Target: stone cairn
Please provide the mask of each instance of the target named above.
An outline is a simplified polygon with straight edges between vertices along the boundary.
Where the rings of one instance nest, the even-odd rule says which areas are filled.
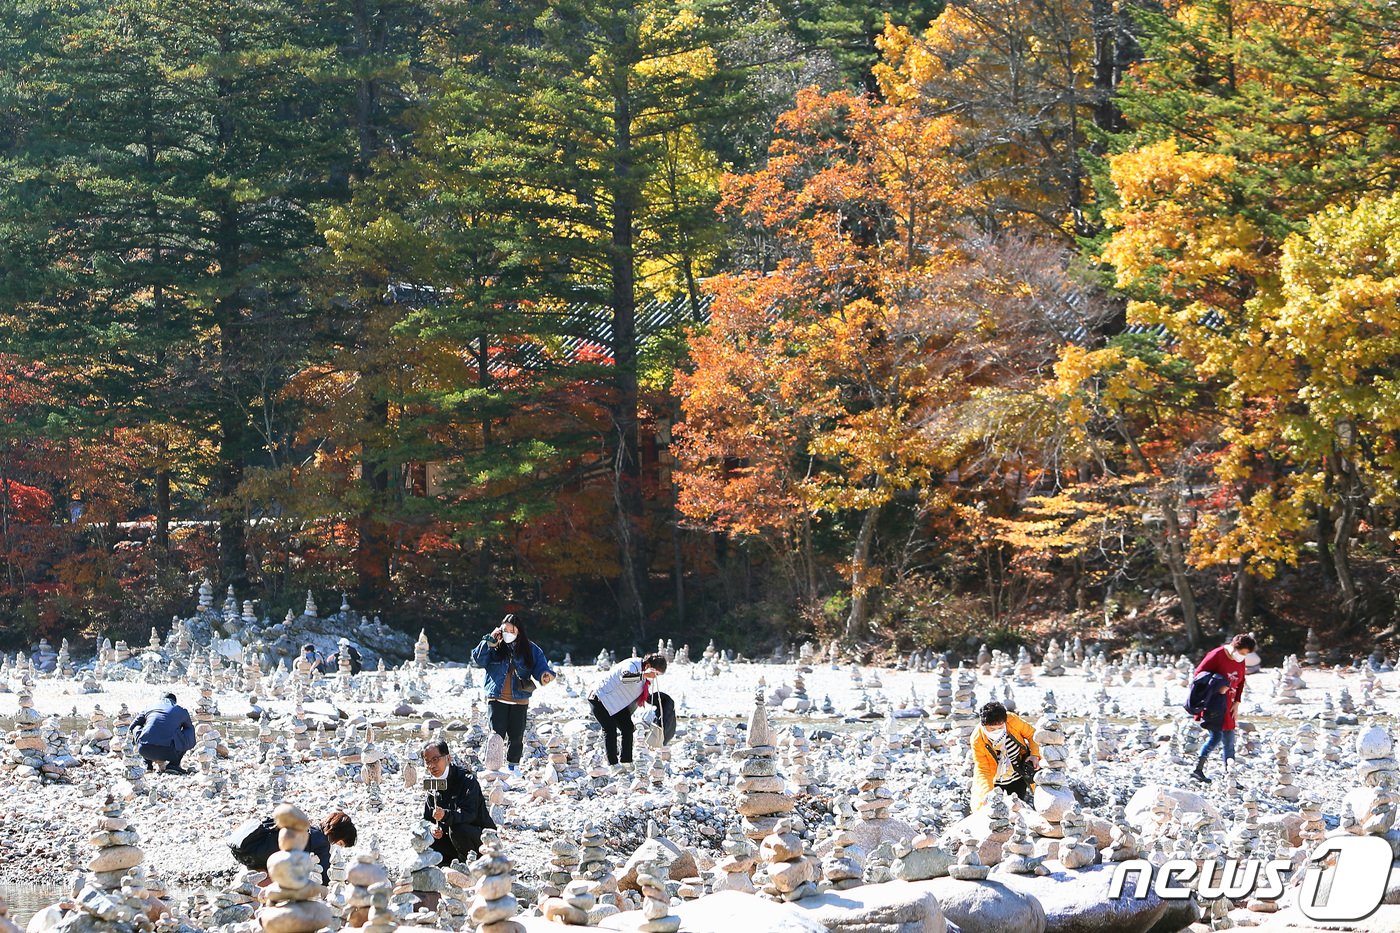
[[[1309,627],[1307,631],[1304,648],[1304,663],[1309,667],[1317,667],[1321,665],[1321,644],[1313,628]]]
[[[471,875],[476,887],[474,896],[469,907],[469,917],[479,933],[524,933],[524,926],[511,919],[518,911],[518,902],[512,894],[514,864],[504,853],[498,834],[489,830],[482,833],[481,856],[471,865]]]
[[[91,887],[108,893],[120,889],[124,875],[144,862],[144,851],[138,846],[139,836],[124,817],[121,801],[108,794],[101,805],[99,816],[88,840],[98,851],[85,867],[91,874]]]
[[[931,713],[936,720],[945,721],[951,716],[954,690],[951,671],[945,660],[940,658],[935,671],[936,683],[934,705]]]
[[[1298,803],[1300,815],[1302,819],[1298,832],[1304,848],[1310,850],[1314,844],[1322,840],[1326,834],[1326,829],[1321,802],[1310,796],[1301,798]]]
[[[680,929],[681,918],[670,913],[670,899],[666,886],[669,879],[668,867],[664,859],[659,857],[638,865],[637,880],[642,899],[641,910],[643,921],[635,927],[641,933],[675,933]],[[485,929],[482,933],[493,933]]]
[[[1274,702],[1280,705],[1299,705],[1302,701],[1297,695],[1297,691],[1305,686],[1301,674],[1301,668],[1296,655],[1289,655],[1285,660],[1282,667],[1276,692],[1274,696]]]
[[[714,871],[715,878],[711,890],[715,892],[728,890],[751,894],[756,893],[752,880],[752,875],[758,850],[737,826],[731,826],[721,848],[726,856],[716,864]]]
[[[1075,803],[1074,793],[1067,787],[1068,777],[1063,769],[1067,758],[1066,739],[1058,719],[1052,713],[1041,717],[1036,723],[1033,738],[1040,750],[1039,764],[1035,776],[1033,803],[1036,810],[1049,823],[1058,823],[1067,809]]]
[[[1065,676],[1064,653],[1056,639],[1051,640],[1043,658],[1042,671],[1042,676]]]
[[[80,742],[80,750],[85,754],[104,755],[108,753],[113,736],[108,717],[99,704],[95,705],[89,719],[89,726],[82,736]]]
[[[310,933],[330,926],[333,914],[330,905],[323,899],[324,889],[319,882],[320,867],[316,857],[304,849],[309,841],[310,820],[297,806],[281,803],[274,809],[273,818],[278,830],[278,851],[268,858],[267,871],[273,883],[261,892],[262,907],[256,912],[257,921],[265,933]]]
[[[821,890],[844,890],[862,884],[862,867],[848,850],[856,844],[854,836],[844,828],[839,828],[835,833],[832,850],[821,864],[823,882],[821,886]]]
[[[990,872],[991,868],[981,862],[978,852],[978,843],[973,838],[964,838],[961,842],[956,862],[948,867],[948,874],[954,879],[966,881],[985,881]]]
[[[589,913],[596,905],[596,897],[589,882],[577,879],[566,884],[561,896],[548,898],[541,904],[541,912],[546,920],[567,925],[589,926]]]
[[[1107,862],[1125,862],[1139,857],[1140,849],[1136,836],[1128,822],[1124,808],[1118,805],[1114,810],[1110,832],[1110,843],[1102,851],[1102,861]]]
[[[761,892],[774,900],[793,901],[816,893],[816,882],[820,866],[815,857],[805,854],[805,845],[788,818],[777,821],[772,833],[764,838],[760,846],[759,857],[763,864],[766,877]]]
[[[367,918],[373,906],[373,889],[382,885],[387,891],[388,885],[388,872],[378,859],[376,853],[358,853],[346,871],[345,882],[349,889],[345,898],[345,906],[349,909],[352,920],[356,920],[363,916]]]
[[[958,673],[951,714],[951,728],[959,742],[965,745],[976,728],[978,720],[974,690],[976,682],[976,675],[972,670],[960,669]]]
[[[542,888],[542,893],[557,897],[565,886],[572,881],[579,862],[579,845],[571,840],[561,837],[552,841],[550,845],[551,854],[546,873],[547,885]]]
[[[1272,790],[1274,796],[1287,801],[1297,801],[1301,791],[1294,783],[1294,777],[1289,759],[1290,751],[1290,745],[1281,742],[1275,746],[1275,756],[1277,772],[1276,783]]]
[[[207,919],[209,926],[220,926],[233,923],[242,923],[253,919],[260,890],[257,883],[266,877],[263,872],[249,871],[237,874],[230,885],[210,898],[212,913]]]
[[[761,690],[757,695],[747,734],[747,747],[734,753],[734,757],[741,759],[740,780],[737,785],[737,810],[743,818],[743,828],[749,838],[758,841],[771,833],[783,814],[791,812],[795,807],[795,802],[785,791],[785,781],[777,775],[776,760],[777,751],[773,741]]]
[[[1035,855],[1035,845],[1024,823],[1018,820],[1014,825],[1011,837],[1002,846],[1001,858],[996,868],[998,873],[1032,875],[1048,875],[1050,870],[1043,865],[1044,857]]]
[[[800,672],[794,678],[792,694],[781,702],[782,709],[788,712],[803,714],[809,711],[812,707],[811,701],[807,694],[805,681]]]
[[[1034,666],[1030,655],[1025,645],[1020,645],[1016,665],[1016,671],[1015,684],[1019,686],[1029,686],[1034,685]]]
[[[432,848],[434,824],[421,820],[410,836],[410,843],[416,856],[409,866],[410,877],[413,891],[425,893],[432,892],[441,893],[445,890],[446,882],[443,871],[439,866],[442,861],[442,854]]]
[[[580,880],[586,882],[597,903],[590,910],[590,925],[594,925],[604,917],[619,912],[615,902],[619,883],[612,871],[606,852],[604,834],[590,821],[586,821],[580,838],[578,873]]]
[[[985,837],[978,842],[978,855],[980,863],[989,866],[995,865],[1000,860],[1003,846],[1013,834],[1007,795],[1001,788],[994,787],[988,795],[986,803],[987,831]]]
[[[1077,869],[1091,864],[1097,859],[1097,849],[1087,831],[1087,822],[1075,803],[1064,814],[1060,824],[1063,835],[1057,845],[1057,859],[1065,869]]]
[[[878,754],[871,757],[871,766],[858,786],[859,794],[854,804],[855,810],[864,821],[875,821],[885,819],[894,802],[892,792],[885,786],[887,778],[886,761],[883,755]]]
[[[7,737],[11,747],[6,754],[5,766],[17,781],[30,784],[39,784],[44,762],[45,744],[40,729],[44,719],[34,707],[32,695],[28,684],[22,684],[17,692],[18,708],[15,718],[15,728]]]
[[[429,645],[425,630],[421,630],[414,646],[414,666],[420,671],[426,668],[429,662]]]
[[[1397,771],[1397,762],[1393,754],[1393,743],[1390,733],[1380,725],[1373,723],[1358,733],[1356,744],[1358,761],[1356,768],[1357,777],[1367,787],[1377,787],[1383,784],[1394,785],[1400,781],[1400,775]]]

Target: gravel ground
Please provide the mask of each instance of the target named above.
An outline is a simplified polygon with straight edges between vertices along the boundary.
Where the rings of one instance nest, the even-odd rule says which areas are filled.
[[[539,756],[505,794],[503,834],[526,884],[541,880],[554,838],[576,838],[586,819],[602,826],[617,857],[623,860],[640,841],[651,818],[674,840],[713,855],[726,828],[735,824],[732,762],[723,754],[704,758],[696,741],[709,723],[745,722],[762,679],[768,690],[794,681],[797,665],[735,664],[715,675],[700,665],[675,665],[659,684],[680,707],[682,734],[673,745],[668,777],[660,788],[640,790],[608,784],[586,799],[569,799],[537,780],[545,762]],[[463,668],[438,666],[425,674],[427,695],[408,716],[393,711],[412,686],[390,671],[383,703],[357,703],[320,690],[308,697],[307,711],[335,708],[378,724],[377,742],[390,753],[379,803],[335,760],[300,761],[290,771],[285,797],[318,819],[337,807],[351,813],[360,830],[360,847],[375,842],[392,870],[412,860],[408,831],[422,807],[423,791],[402,785],[401,761],[421,744],[426,719],[469,725],[480,688],[462,689]],[[222,839],[233,826],[270,810],[247,697],[222,691],[217,696],[237,787],[224,796],[206,800],[198,776],[156,775],[148,782],[154,791],[130,802],[125,815],[141,833],[147,866],[174,889],[224,884],[237,869]],[[1074,751],[1096,715],[1108,728],[1107,754],[1068,770],[1088,805],[1121,803],[1146,780],[1187,786],[1186,768],[1152,760],[1137,744],[1140,714],[1154,728],[1181,722],[1185,714],[1164,704],[1165,671],[1148,687],[1140,671],[1129,685],[1103,685],[1072,666],[1064,677],[1037,676],[1034,685],[1011,688],[1023,715],[1037,715],[1046,690],[1053,690]],[[18,788],[0,773],[0,883],[65,882],[90,853],[86,836],[103,789],[121,788],[120,758],[88,755],[70,774],[70,782]],[[809,764],[819,792],[802,800],[808,824],[829,819],[833,793],[850,792],[870,767],[870,756],[885,746],[889,719],[860,722],[853,711],[864,694],[879,708],[933,706],[936,675],[880,669],[881,687],[855,685],[850,670],[816,662],[805,676],[807,693],[817,705],[826,697],[849,716],[813,717],[770,711],[778,736],[799,725],[813,740]],[[897,801],[892,816],[940,830],[964,812],[970,763],[962,746],[924,753],[909,738],[921,718],[895,718],[894,725],[905,747],[890,753],[889,784]],[[1277,671],[1266,669],[1249,678],[1242,719],[1255,724],[1263,738],[1287,740],[1298,721],[1319,715],[1324,695],[1345,685],[1360,704],[1362,679],[1357,672],[1306,670],[1301,706],[1276,706],[1269,697]],[[34,686],[35,709],[64,715],[64,728],[80,734],[95,703],[114,714],[121,703],[137,713],[165,692],[165,685],[106,681],[96,694],[81,694],[78,680],[42,678]],[[591,666],[564,668],[559,681],[538,691],[530,720],[536,735],[577,735],[591,722],[582,694],[603,675]],[[1344,761],[1335,765],[1309,755],[1295,762],[1296,783],[1322,800],[1330,823],[1335,823],[1342,794],[1358,785],[1352,772],[1354,727],[1342,726]],[[1269,744],[1242,760],[1242,781],[1257,788],[1265,812],[1297,809],[1268,795],[1275,771]],[[1376,675],[1388,692],[1361,714],[1393,728],[1400,706],[1400,673]],[[1003,677],[980,676],[975,702],[1003,696]],[[0,733],[9,730],[18,699],[0,693]],[[679,774],[690,780],[689,804],[678,806],[671,786]],[[460,758],[481,750],[462,747],[470,731],[447,732]],[[182,704],[193,710],[199,693],[192,685],[176,684]],[[291,711],[290,699],[264,703],[277,716]],[[1174,683],[1167,692],[1178,703],[1184,688]],[[284,719],[275,730],[287,735]]]

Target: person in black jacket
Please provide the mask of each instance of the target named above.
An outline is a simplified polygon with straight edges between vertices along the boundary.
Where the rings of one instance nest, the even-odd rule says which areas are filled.
[[[354,846],[357,838],[357,830],[349,816],[342,811],[335,811],[324,820],[321,826],[312,826],[309,831],[309,839],[305,850],[315,855],[321,865],[322,884],[329,884],[330,846],[334,844],[344,847]],[[254,837],[246,842],[243,852],[235,851],[235,857],[247,867],[260,871],[266,871],[267,861],[278,849],[278,831],[271,817],[266,817],[259,826]]]
[[[424,808],[424,820],[434,823],[432,849],[442,854],[446,865],[457,859],[466,863],[479,854],[482,830],[497,828],[488,811],[482,790],[476,777],[452,761],[446,741],[437,740],[425,744],[422,753],[428,775],[423,781],[429,792]]]

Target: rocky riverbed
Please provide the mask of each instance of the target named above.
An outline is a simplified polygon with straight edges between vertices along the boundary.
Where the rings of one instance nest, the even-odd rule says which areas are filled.
[[[1180,708],[1190,663],[1144,655],[1105,659],[1053,645],[1041,662],[988,652],[959,668],[917,657],[892,668],[861,667],[815,650],[779,663],[731,661],[716,651],[674,663],[658,684],[679,707],[679,734],[667,748],[647,747],[643,730],[634,768],[617,775],[601,761],[601,744],[583,696],[603,677],[598,664],[557,665],[560,679],[536,692],[522,772],[506,773],[487,734],[479,673],[421,650],[417,661],[359,674],[302,676],[284,669],[250,671],[232,659],[210,661],[194,647],[171,679],[151,673],[175,668],[165,656],[145,666],[140,678],[47,674],[9,665],[11,692],[0,693],[0,731],[10,735],[9,767],[0,773],[0,882],[67,884],[91,857],[90,829],[96,806],[109,793],[124,803],[124,818],[139,828],[145,869],[167,888],[189,892],[174,912],[232,886],[240,873],[223,840],[228,830],[286,800],[317,820],[339,808],[360,827],[358,850],[375,851],[404,891],[425,792],[411,778],[423,740],[442,735],[461,762],[484,773],[523,914],[538,911],[561,877],[560,854],[591,828],[620,876],[651,828],[685,864],[670,876],[676,906],[736,876],[734,839],[745,827],[756,844],[785,828],[802,850],[785,870],[766,866],[757,879],[796,878],[793,891],[773,891],[779,904],[810,883],[812,898],[843,880],[941,885],[943,910],[960,929],[1037,929],[1028,901],[1066,911],[1064,893],[1081,891],[1100,863],[1124,855],[1247,852],[1262,835],[1270,852],[1286,857],[1327,832],[1359,832],[1376,794],[1356,795],[1368,775],[1395,770],[1387,739],[1400,709],[1400,676],[1388,669],[1264,668],[1247,678],[1238,766],[1228,782],[1216,758],[1210,786],[1194,785],[1188,775],[1202,733]],[[995,697],[1062,740],[1064,784],[1032,808],[1012,799],[968,817],[971,757],[965,744],[978,706]],[[93,725],[145,709],[169,688],[218,737],[185,758],[197,773],[135,775],[129,758],[90,742]],[[1001,859],[1013,826],[1053,874],[1016,874],[1022,894],[998,893],[982,908],[963,903],[982,869]],[[46,769],[15,768],[15,735],[43,735]],[[1215,911],[1244,923],[1270,919],[1266,912],[1216,902]],[[1375,724],[1386,737],[1386,749],[1362,735]],[[761,752],[750,752],[755,727],[767,730]],[[1141,915],[1096,929],[1134,929]],[[888,929],[933,929],[933,920]],[[617,908],[645,906],[634,893]],[[775,765],[748,768],[755,755]],[[435,921],[452,928],[450,911]]]

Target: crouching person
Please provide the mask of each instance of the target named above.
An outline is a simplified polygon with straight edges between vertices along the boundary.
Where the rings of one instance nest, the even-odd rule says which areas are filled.
[[[424,782],[429,791],[423,810],[423,819],[434,824],[432,849],[442,854],[444,865],[456,860],[468,863],[479,854],[482,830],[497,828],[489,813],[478,779],[452,760],[446,742],[439,740],[428,743],[422,750],[423,760],[428,774]]]

